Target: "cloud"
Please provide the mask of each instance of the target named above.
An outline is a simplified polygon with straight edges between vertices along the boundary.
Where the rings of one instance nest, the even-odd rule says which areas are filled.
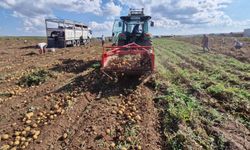
[[[11,15],[17,18],[20,18],[23,22],[24,31],[28,31],[32,32],[40,30],[44,30],[44,22],[45,18],[48,18],[55,17],[53,13],[54,9],[80,13],[92,13],[96,15],[101,15],[102,11],[101,7],[102,1],[100,0],[69,0],[65,1],[51,0],[38,0],[34,1],[20,0],[1,0],[0,3],[0,7],[7,9],[12,10],[13,14]]]
[[[91,21],[89,25],[92,30],[99,31],[110,31],[110,34],[112,29],[113,25],[113,22],[111,21],[106,21],[103,23],[98,23],[94,21]]]
[[[230,16],[226,14],[225,9],[232,4],[233,0],[156,0],[104,0],[65,0],[61,1],[57,0],[38,0],[34,1],[28,0],[0,0],[0,8],[11,10],[13,16],[22,20],[23,24],[23,31],[31,32],[33,33],[43,29],[44,33],[44,18],[54,18],[57,10],[82,14],[93,14],[90,16],[97,16],[92,18],[94,20],[88,23],[92,29],[101,32],[109,32],[112,30],[113,20],[115,17],[120,16],[121,12],[127,12],[129,8],[144,8],[146,14],[151,15],[154,22],[156,29],[160,28],[165,29],[183,31],[198,28],[199,30],[203,28],[220,26],[221,27],[241,27],[249,25],[250,20],[239,21],[233,20]],[[102,17],[101,21],[97,19]]]
[[[174,28],[181,25],[186,27],[190,26],[203,24],[204,25],[230,24],[233,20],[223,12],[223,9],[227,7],[231,2],[231,0],[192,0],[194,1],[186,0],[159,0],[156,2],[152,0],[119,0],[123,5],[127,5],[128,7],[132,7],[137,8],[144,7],[146,12],[152,16],[157,23],[155,24],[161,27],[172,27]]]
[[[118,5],[114,5],[116,4],[112,1],[111,1],[107,3],[106,3],[103,8],[103,15],[106,16],[112,16],[110,17],[120,16],[120,15],[122,8],[122,7]]]

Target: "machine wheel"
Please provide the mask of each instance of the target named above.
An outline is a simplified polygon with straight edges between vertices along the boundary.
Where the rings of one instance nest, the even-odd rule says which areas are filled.
[[[76,44],[79,48],[80,44],[80,42],[81,41],[77,40]]]
[[[73,40],[73,47],[77,47],[75,46],[77,45],[75,40]]]

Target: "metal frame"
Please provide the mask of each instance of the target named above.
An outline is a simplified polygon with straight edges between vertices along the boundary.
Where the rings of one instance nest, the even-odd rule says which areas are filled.
[[[75,27],[75,25],[84,27],[85,28],[89,27],[88,26],[80,22],[73,21],[64,19],[45,19],[46,24],[48,22],[60,23],[74,25]],[[47,26],[46,27],[47,29]]]

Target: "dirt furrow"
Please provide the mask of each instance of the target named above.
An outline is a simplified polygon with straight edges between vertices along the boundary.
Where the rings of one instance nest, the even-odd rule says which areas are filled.
[[[34,142],[30,147],[29,149],[35,149],[33,150],[40,149],[65,149],[61,142],[67,138],[68,136],[72,134],[72,130],[75,130],[77,125],[80,120],[82,120],[82,113],[86,108],[93,98],[90,93],[85,93],[80,96],[74,99],[76,99],[77,100],[74,105],[70,107],[66,110],[65,115],[64,115],[52,122],[47,126],[45,126],[42,130],[41,135],[38,140],[38,142]]]

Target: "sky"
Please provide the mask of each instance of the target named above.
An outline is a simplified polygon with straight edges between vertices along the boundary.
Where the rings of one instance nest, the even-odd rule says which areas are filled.
[[[127,15],[130,8],[144,8],[146,14],[152,16],[152,19],[155,23],[155,27],[149,29],[153,35],[184,35],[210,33],[218,33],[241,32],[246,28],[250,28],[250,5],[249,0],[0,0],[0,36],[46,36],[44,18],[56,18],[74,20],[88,25],[93,31],[94,36],[99,36],[103,34],[109,37],[112,33],[113,21],[123,15]]]

